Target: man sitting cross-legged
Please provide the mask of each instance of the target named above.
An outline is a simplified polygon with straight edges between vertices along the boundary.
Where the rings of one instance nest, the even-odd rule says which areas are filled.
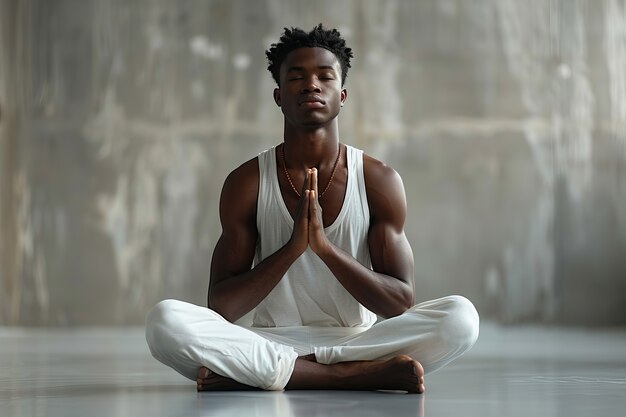
[[[153,308],[147,317],[146,336],[153,357],[196,382],[198,391],[258,388],[267,390],[298,389],[401,390],[417,393],[424,392],[424,374],[440,368],[470,349],[478,337],[478,315],[471,302],[460,296],[450,296],[414,305],[413,255],[404,231],[407,208],[403,184],[396,171],[359,150],[339,142],[338,115],[348,96],[344,85],[352,54],[337,30],[327,30],[320,25],[309,32],[287,28],[279,41],[267,51],[270,72],[277,83],[273,99],[284,115],[284,141],[238,167],[225,179],[220,204],[222,232],[213,255],[207,308],[173,300],[162,301]],[[254,309],[254,319],[250,328],[233,323]],[[384,319],[376,324],[377,315]]]

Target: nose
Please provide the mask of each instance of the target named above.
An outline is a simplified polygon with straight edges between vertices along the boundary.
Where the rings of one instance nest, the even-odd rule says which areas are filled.
[[[302,92],[306,93],[317,92],[321,92],[321,90],[317,81],[317,77],[311,76],[306,78],[302,88]]]

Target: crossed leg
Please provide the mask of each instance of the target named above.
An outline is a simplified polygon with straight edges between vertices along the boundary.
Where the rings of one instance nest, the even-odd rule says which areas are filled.
[[[154,357],[188,378],[195,380],[199,391],[252,389],[256,387],[269,390],[294,389],[401,390],[420,393],[424,391],[424,374],[435,371],[461,355],[472,346],[478,335],[478,316],[472,304],[462,297],[452,296],[419,304],[401,315],[384,321],[361,333],[338,340],[330,345],[314,346],[314,354],[307,355],[306,348],[297,353],[293,346],[269,339],[279,340],[280,336],[264,338],[250,330],[229,323],[216,313],[206,308],[172,300],[159,303],[149,315],[146,328],[146,339]]]
[[[406,355],[399,355],[387,360],[361,361],[341,362],[329,365],[317,363],[314,355],[305,355],[297,358],[293,372],[285,388],[289,390],[314,390],[319,389],[342,390],[400,390],[412,393],[423,393],[425,389],[424,384],[424,370],[420,363]],[[202,366],[198,372],[197,383],[197,391],[249,390],[256,389],[217,374]]]

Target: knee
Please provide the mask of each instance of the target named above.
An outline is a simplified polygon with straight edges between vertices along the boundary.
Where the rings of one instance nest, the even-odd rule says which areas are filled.
[[[167,299],[159,302],[149,311],[146,317],[146,326],[149,327],[156,325],[172,324],[172,322],[176,320],[177,305],[182,302],[175,300],[171,299]]]
[[[148,313],[146,317],[145,333],[146,341],[151,349],[158,344],[160,344],[175,327],[180,327],[181,323],[179,316],[177,307],[180,302],[181,301],[169,299],[167,300],[163,300],[156,304]]]
[[[455,295],[444,298],[446,315],[441,324],[440,335],[450,346],[454,350],[460,352],[464,352],[471,348],[477,340],[479,333],[479,317],[476,309],[472,303],[466,298],[458,295]]]

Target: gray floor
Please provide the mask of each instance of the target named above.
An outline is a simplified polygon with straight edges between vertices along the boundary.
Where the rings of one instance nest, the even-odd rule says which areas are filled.
[[[159,364],[150,357],[143,340],[142,329],[101,329],[57,330],[0,328],[0,416],[88,416],[110,416],[291,416],[295,417],[344,415],[371,416],[540,416],[625,416],[626,402],[626,330],[593,330],[529,327],[503,328],[488,324],[481,327],[481,337],[472,351],[448,367],[426,378],[427,394],[415,395],[374,392],[272,392],[196,393],[194,384]]]

